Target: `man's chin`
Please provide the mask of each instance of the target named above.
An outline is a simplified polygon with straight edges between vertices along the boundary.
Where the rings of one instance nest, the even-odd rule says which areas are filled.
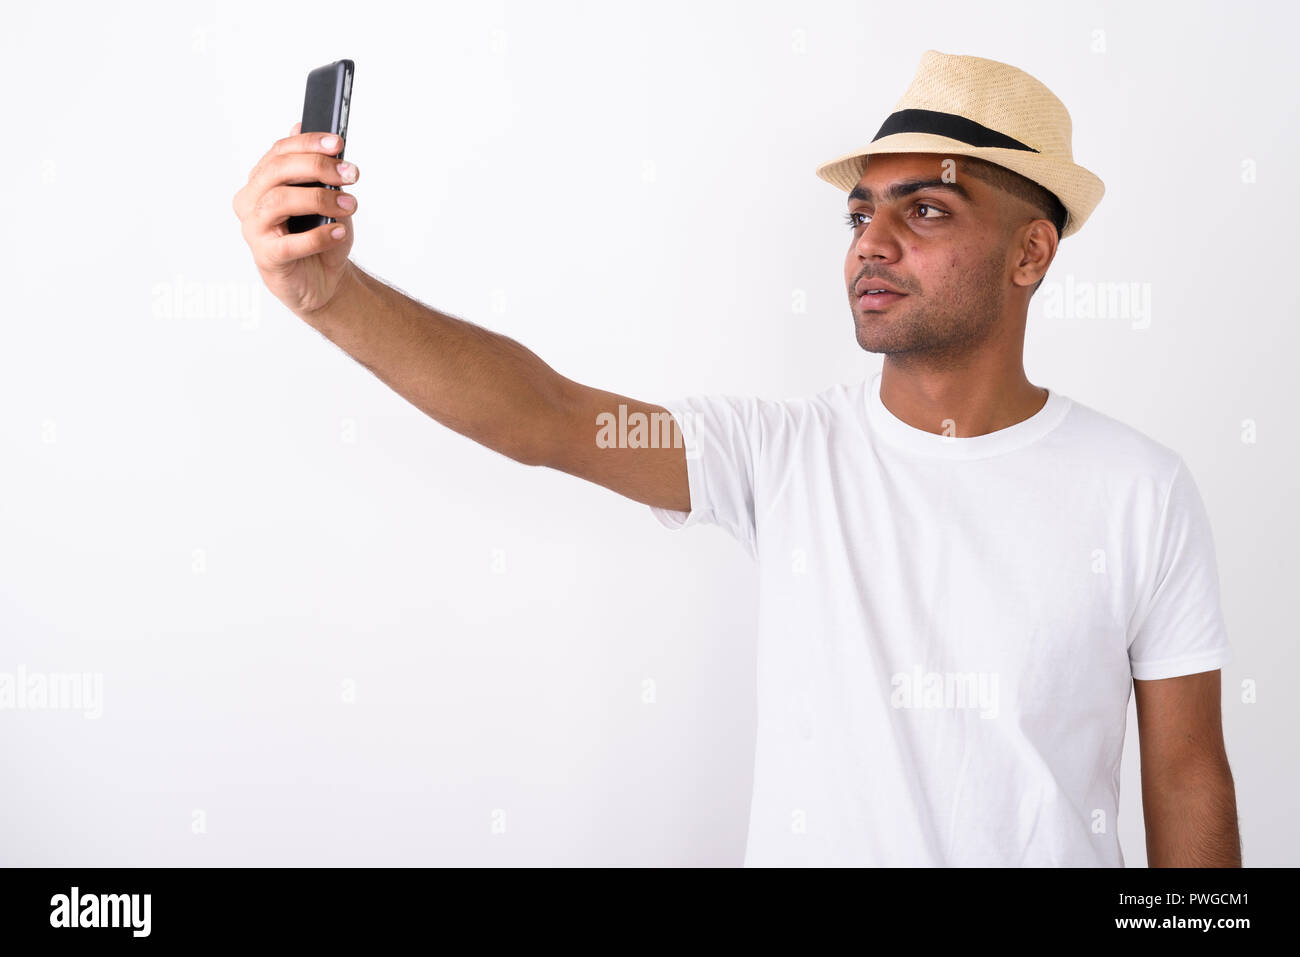
[[[864,331],[860,326],[856,333],[856,339],[861,349],[870,353],[887,353],[895,350],[893,344],[885,337],[870,331]]]

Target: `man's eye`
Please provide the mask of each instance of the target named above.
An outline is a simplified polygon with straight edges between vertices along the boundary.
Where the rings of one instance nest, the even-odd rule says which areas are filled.
[[[933,219],[943,218],[949,215],[946,211],[927,203],[917,203],[913,208],[918,211],[918,218]],[[867,224],[870,220],[870,214],[858,211],[846,213],[845,220],[849,227],[855,229],[859,226]],[[929,214],[921,215],[920,210],[926,210]],[[858,221],[860,216],[863,221]]]

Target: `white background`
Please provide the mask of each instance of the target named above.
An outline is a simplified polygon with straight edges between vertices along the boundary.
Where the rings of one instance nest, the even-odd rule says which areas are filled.
[[[665,531],[643,506],[558,472],[522,466],[439,427],[264,292],[229,202],[255,162],[299,118],[307,70],[345,56],[358,63],[347,156],[361,167],[355,261],[426,303],[518,338],[569,378],[654,402],[695,392],[797,397],[874,373],[882,360],[857,348],[844,283],[844,195],[813,175],[817,164],[867,142],[904,90],[926,48],[1006,60],[1042,79],[1072,111],[1075,157],[1105,180],[1108,194],[1082,231],[1064,242],[1047,280],[1150,283],[1152,321],[1049,319],[1031,304],[1025,363],[1030,379],[1127,422],[1186,457],[1212,517],[1234,662],[1224,670],[1224,720],[1248,865],[1296,865],[1296,551],[1297,157],[1295,15],[1281,4],[702,3],[478,3],[23,5],[7,11],[0,41],[9,85],[0,168],[4,305],[0,381],[0,671],[102,673],[103,717],[54,710],[0,710],[0,863],[33,865],[398,864],[737,865],[743,860],[753,757],[755,570],[720,529]],[[1119,828],[1128,865],[1144,865],[1134,725],[1129,724]],[[1258,703],[1241,702],[1243,682],[1256,682]],[[198,291],[199,309],[170,311]]]

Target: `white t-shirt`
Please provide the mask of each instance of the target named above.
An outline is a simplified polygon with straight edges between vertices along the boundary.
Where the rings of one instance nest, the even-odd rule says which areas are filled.
[[[879,375],[790,401],[696,395],[667,403],[686,439],[691,511],[651,510],[665,527],[718,524],[758,561],[757,744],[745,866],[1124,866],[1117,835],[1121,756],[1132,679],[1157,679],[1217,669],[1230,661],[1209,519],[1192,476],[1178,454],[1132,428],[1052,390],[1043,408],[1025,421],[985,435],[954,439],[908,426],[880,402]]]

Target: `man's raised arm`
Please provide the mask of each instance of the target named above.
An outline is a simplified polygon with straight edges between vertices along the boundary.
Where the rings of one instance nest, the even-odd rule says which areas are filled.
[[[250,174],[232,204],[265,284],[280,301],[418,408],[447,427],[526,465],[543,465],[578,476],[645,504],[685,511],[690,509],[685,451],[679,429],[662,407],[581,385],[562,376],[519,342],[474,324],[435,311],[363,271],[350,260],[356,199],[344,191],[300,185],[315,182],[344,187],[360,178],[356,165],[335,160],[341,144],[324,133],[297,133],[297,125],[290,136],[275,143]],[[598,442],[603,414],[618,417],[620,403],[627,414],[664,415],[673,439],[639,448]],[[338,220],[303,233],[290,234],[284,223],[290,215],[317,213]]]

